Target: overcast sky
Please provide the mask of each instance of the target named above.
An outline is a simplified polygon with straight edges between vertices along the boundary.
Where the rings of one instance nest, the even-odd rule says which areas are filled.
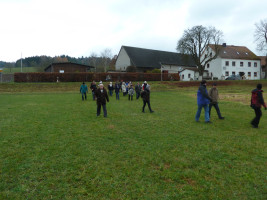
[[[32,56],[41,55],[55,56],[64,54],[74,57],[89,56],[93,52],[99,55],[105,48],[110,48],[114,55],[118,53],[122,45],[175,52],[177,41],[182,37],[183,31],[196,25],[213,26],[224,33],[223,41],[230,45],[246,46],[256,54],[261,55],[256,49],[254,38],[255,23],[267,18],[267,0],[161,0],[0,0],[0,60],[5,61],[15,61],[21,57],[21,52],[23,58]]]

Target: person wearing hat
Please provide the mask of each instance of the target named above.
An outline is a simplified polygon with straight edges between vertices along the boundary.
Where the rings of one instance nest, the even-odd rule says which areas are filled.
[[[86,94],[88,91],[87,85],[83,82],[80,88],[80,92],[82,95],[82,102],[84,99],[87,100],[87,95]]]
[[[216,110],[217,114],[219,118],[219,119],[223,119],[225,118],[221,116],[221,113],[218,105],[219,95],[217,87],[216,88],[217,84],[215,82],[214,84],[213,82],[212,87],[209,91],[208,94],[211,99],[211,101],[209,105],[209,116],[211,116],[211,112],[212,106],[214,106]]]
[[[108,84],[109,95],[112,96],[113,94],[114,87],[113,86],[111,81],[109,85]]]
[[[206,81],[204,80],[200,82],[202,83],[201,84],[197,92],[197,99],[198,109],[195,118],[196,122],[199,122],[199,120],[202,108],[204,108],[205,112],[205,122],[208,123],[212,123],[210,122],[209,113],[209,104],[212,99],[208,96],[208,92],[206,88]]]
[[[98,89],[97,89],[95,93],[97,101],[97,116],[99,116],[101,111],[101,106],[103,107],[104,117],[108,117],[107,116],[106,101],[109,102],[109,98],[106,90],[103,85],[104,84],[100,84]]]
[[[145,82],[142,84],[142,90],[144,91],[147,86],[148,86],[147,81],[143,81]]]
[[[261,107],[262,105],[265,109],[266,111],[266,105],[264,101],[262,93],[263,93],[262,86],[262,84],[258,84],[256,89],[252,90],[251,103],[251,107],[254,109],[256,117],[251,121],[251,125],[255,128],[259,128],[258,127],[262,114]]]

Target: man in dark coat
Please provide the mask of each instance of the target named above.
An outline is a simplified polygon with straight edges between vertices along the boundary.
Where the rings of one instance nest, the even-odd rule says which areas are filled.
[[[120,85],[117,81],[115,85],[116,101],[117,100],[119,100],[119,94],[121,86]]]
[[[99,116],[101,111],[101,106],[103,107],[104,117],[108,117],[107,116],[106,101],[109,102],[109,98],[106,90],[103,85],[104,84],[100,84],[98,89],[97,89],[95,93],[97,101],[97,116]]]
[[[208,123],[212,123],[210,122],[209,113],[209,104],[212,99],[208,96],[208,92],[206,88],[206,81],[204,80],[202,81],[197,93],[197,99],[198,109],[195,118],[196,122],[199,122],[199,120],[202,108],[204,108],[205,112],[205,122]]]
[[[143,92],[142,90],[141,97],[142,99],[143,97],[143,106],[142,110],[143,114],[145,111],[145,107],[147,103],[148,105],[148,107],[150,111],[150,113],[151,113],[155,112],[151,109],[150,102],[150,90],[147,88],[145,88]]]
[[[139,81],[135,87],[136,97],[136,99],[139,99],[141,90],[141,85],[140,87]]]
[[[251,101],[251,107],[254,109],[256,117],[251,121],[251,125],[255,128],[258,128],[258,125],[260,121],[260,119],[262,115],[261,107],[262,105],[265,109],[266,111],[266,105],[264,101],[262,93],[263,93],[262,86],[262,84],[258,84],[256,90],[255,88],[252,92]]]
[[[93,100],[95,100],[95,92],[97,88],[95,81],[94,80],[91,84],[90,88],[92,92]]]

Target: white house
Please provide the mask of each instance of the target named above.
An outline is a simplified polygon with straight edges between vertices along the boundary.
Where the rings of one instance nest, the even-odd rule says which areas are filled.
[[[198,80],[199,78],[199,72],[197,68],[185,68],[179,73],[180,79],[181,81],[185,81]],[[204,79],[208,77],[208,72],[206,69],[203,74],[203,77]]]
[[[261,59],[246,47],[242,46],[234,46],[232,45],[230,46],[225,43],[219,46],[220,50],[217,58],[208,63],[205,69],[208,70],[208,74],[214,78],[222,80],[232,75],[239,75],[245,79],[255,80],[260,79],[261,71]],[[214,45],[209,45],[205,52],[202,56],[202,59],[204,59],[214,55],[215,53],[215,49]]]
[[[136,72],[144,72],[155,69],[160,69],[164,73],[178,73],[186,67],[196,67],[195,63],[192,58],[192,56],[173,52],[162,51],[133,47],[126,46],[122,46],[118,55],[115,65],[115,71],[126,71],[128,66],[132,66],[136,67]]]

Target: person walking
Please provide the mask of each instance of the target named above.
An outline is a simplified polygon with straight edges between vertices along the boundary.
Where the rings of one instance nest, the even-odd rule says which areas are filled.
[[[83,82],[80,88],[80,92],[82,95],[82,101],[84,101],[84,99],[87,100],[87,96],[86,93],[88,92],[88,88],[86,84]]]
[[[148,107],[150,111],[150,113],[151,113],[155,112],[151,109],[150,102],[150,90],[147,88],[145,88],[144,91],[141,92],[141,98],[143,98],[143,105],[142,112],[145,113],[145,107],[147,103],[148,105]]]
[[[122,84],[121,90],[122,89],[123,95],[124,97],[127,93],[126,92],[126,86],[124,81]]]
[[[134,91],[132,83],[129,88],[128,93],[129,97],[128,95],[128,100],[130,100],[130,98],[132,102],[133,99]]]
[[[202,83],[201,84],[197,92],[197,99],[198,109],[196,114],[195,117],[196,122],[199,122],[199,120],[202,108],[204,108],[205,112],[205,122],[208,123],[212,123],[210,122],[209,113],[209,105],[210,101],[212,101],[210,97],[208,96],[208,92],[206,88],[206,81],[204,80],[200,82]]]
[[[106,90],[103,85],[104,84],[100,84],[98,89],[96,91],[95,96],[96,94],[97,104],[97,116],[99,116],[101,111],[101,106],[103,107],[104,117],[108,117],[107,116],[106,101],[109,102],[109,98]]]
[[[120,84],[117,82],[116,81],[115,86],[116,100],[119,100]]]
[[[266,111],[266,105],[264,101],[263,96],[262,84],[258,84],[256,89],[252,90],[251,101],[251,107],[254,109],[256,117],[251,121],[251,125],[254,127],[252,128],[258,128],[259,123],[262,115],[261,107],[262,105],[265,109]]]
[[[112,82],[110,82],[109,86],[108,84],[109,95],[112,96],[113,94],[114,87],[113,86]]]
[[[141,90],[141,85],[140,87],[139,81],[135,87],[136,97],[136,99],[139,99]]]
[[[216,110],[217,114],[219,118],[219,119],[223,119],[225,118],[221,116],[221,113],[218,105],[219,95],[217,87],[217,85],[218,84],[214,83],[213,82],[212,87],[209,91],[208,94],[211,99],[211,101],[209,105],[209,117],[211,116],[211,112],[212,106],[214,106]]]
[[[97,88],[95,81],[93,79],[93,81],[90,86],[90,88],[92,92],[93,102],[95,99],[95,92]]]

